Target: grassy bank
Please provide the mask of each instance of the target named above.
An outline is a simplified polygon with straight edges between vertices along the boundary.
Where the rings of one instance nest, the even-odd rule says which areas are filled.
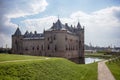
[[[96,57],[100,58],[109,59],[113,57],[112,55],[104,55],[104,53],[85,53],[85,57]]]
[[[35,60],[34,58],[35,58],[33,55],[33,60],[32,61],[18,62],[12,62],[0,63],[0,79],[9,80],[97,80],[97,63],[89,64],[86,65],[82,64],[76,64],[66,59],[60,58],[54,58],[39,60]],[[15,55],[13,56],[17,56],[15,58],[11,58],[10,60],[14,59],[15,61],[19,55]],[[22,59],[22,57],[23,56],[20,56],[21,58],[18,59]],[[12,57],[13,55],[8,55]],[[28,57],[24,55],[23,57]],[[30,56],[30,58],[31,60],[32,56]],[[1,61],[6,61],[2,59]],[[1,55],[0,57],[1,59]]]
[[[111,62],[113,61],[109,62],[106,63],[108,67],[116,79],[116,80],[120,80],[120,60],[118,61]]]
[[[45,57],[34,56],[24,55],[18,55],[12,54],[8,54],[4,53],[6,54],[0,54],[0,62],[3,61],[8,61],[17,60],[21,60],[34,59],[44,59]]]

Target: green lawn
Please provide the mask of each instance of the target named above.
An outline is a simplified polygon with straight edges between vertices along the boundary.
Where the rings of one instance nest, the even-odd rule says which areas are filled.
[[[3,54],[0,54],[0,63],[2,61],[6,61],[17,60],[21,60],[34,59],[44,59],[45,57],[32,56],[24,55],[25,56],[21,55],[9,54],[5,54],[7,53]]]
[[[0,61],[12,60],[16,60],[18,56],[19,59],[25,59],[27,58],[34,59],[31,61],[19,62],[21,61],[17,62],[12,62],[0,63],[0,80],[97,80],[97,63],[89,64],[76,64],[66,59],[60,58],[54,58],[39,60],[34,60],[35,56],[31,57],[33,56],[27,56],[23,55],[24,56],[14,55],[7,55],[8,56],[6,57],[3,56],[7,56],[4,54],[1,54],[0,57]],[[9,56],[12,58],[7,57]],[[3,60],[2,57],[4,57]],[[38,58],[40,57],[35,57]],[[7,59],[4,59],[5,58]]]
[[[120,80],[120,61],[118,61],[109,63],[108,62],[106,63],[108,67],[109,68],[116,79],[116,80]]]

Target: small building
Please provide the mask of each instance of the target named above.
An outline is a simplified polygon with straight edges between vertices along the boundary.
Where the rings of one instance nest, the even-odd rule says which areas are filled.
[[[61,57],[63,57],[69,59],[73,58],[84,57],[84,26],[83,29],[79,22],[78,23],[76,27],[70,26],[66,23],[67,24],[62,24],[60,20],[58,19],[56,23],[53,23],[52,27],[50,29],[46,30],[42,33],[37,33],[37,31],[34,32],[34,33],[26,31],[25,34],[22,35],[20,30],[18,27],[17,29],[13,35],[12,36],[12,53],[19,54],[27,55],[44,56]]]
[[[85,53],[96,53],[98,51],[94,50],[85,50]]]

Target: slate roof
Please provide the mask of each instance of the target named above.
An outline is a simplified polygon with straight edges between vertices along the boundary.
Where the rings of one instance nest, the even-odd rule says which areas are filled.
[[[79,21],[76,28],[74,25],[74,28],[71,24],[71,26],[68,26],[67,22],[65,25],[61,23],[62,22],[58,19],[56,23],[53,23],[53,26],[49,29],[46,31],[59,30],[67,30],[67,32],[72,33],[74,33],[78,30],[82,29],[80,24]]]
[[[44,39],[44,34],[40,33],[37,33],[35,30],[35,33],[30,32],[30,34],[27,30],[24,35],[23,34],[24,39]]]
[[[80,24],[79,21],[76,28],[75,26],[73,27],[72,25],[70,26],[69,27],[67,23],[63,24],[62,24],[60,20],[58,19],[56,23],[53,23],[53,26],[49,29],[45,31],[59,30],[67,30],[68,33],[75,34],[76,32],[77,31],[81,29],[82,29]],[[24,35],[23,36],[24,39],[44,39],[44,33],[38,33],[35,31],[34,33],[26,31]],[[20,30],[18,27],[16,31],[14,34],[15,35],[22,35]]]
[[[80,29],[81,29],[81,26],[79,22],[78,21],[77,28]]]
[[[58,19],[56,23],[53,23],[53,26],[50,28],[53,30],[60,30],[66,27],[61,23],[62,22]]]
[[[21,32],[19,28],[18,27],[14,34],[16,36],[22,35],[21,34]]]

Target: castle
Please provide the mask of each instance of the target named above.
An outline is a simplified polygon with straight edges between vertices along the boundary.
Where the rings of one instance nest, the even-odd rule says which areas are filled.
[[[12,36],[12,53],[19,54],[31,55],[40,56],[63,57],[69,59],[76,58],[80,58],[80,57],[84,58],[84,26],[83,29],[78,21],[78,23],[76,27],[71,25],[71,27],[70,25],[69,27],[67,23],[63,24],[61,22],[59,18],[56,23],[53,23],[52,27],[50,29],[46,30],[45,29],[43,33],[37,33],[37,31],[34,32],[34,33],[26,31],[24,35],[22,35],[20,30],[18,27],[17,30],[15,32]]]

